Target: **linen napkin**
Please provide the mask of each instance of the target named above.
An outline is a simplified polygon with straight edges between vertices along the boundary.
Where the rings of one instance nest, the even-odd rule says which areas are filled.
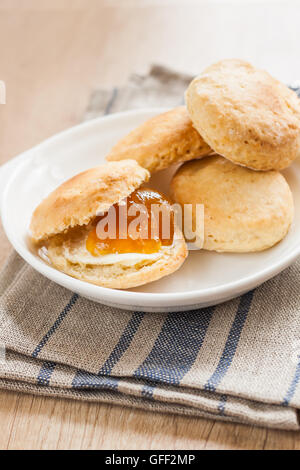
[[[83,298],[57,285],[36,272],[13,251],[0,276],[0,388],[49,396],[133,406],[144,409],[293,430],[299,430],[298,408],[300,410],[300,259],[278,276],[240,297],[217,306],[179,313],[154,313],[130,312],[98,304]],[[146,76],[133,75],[126,86],[109,91],[98,90],[93,93],[85,119],[122,110],[150,106],[175,106],[183,103],[183,92],[192,77],[155,65]]]

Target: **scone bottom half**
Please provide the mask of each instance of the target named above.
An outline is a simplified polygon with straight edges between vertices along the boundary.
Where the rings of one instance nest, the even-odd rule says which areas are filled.
[[[162,237],[159,228],[154,236],[133,236],[129,230],[130,224],[139,214],[139,203],[143,209],[143,214],[147,213],[149,221],[152,220],[152,204],[162,204],[167,210],[171,209],[169,201],[160,193],[140,186],[148,181],[150,173],[133,160],[126,160],[118,162],[110,162],[79,174],[64,183],[47,196],[35,210],[30,223],[31,237],[41,256],[57,269],[75,278],[104,287],[125,289],[134,287],[157,280],[177,270],[187,257],[187,248],[182,233],[175,224],[171,225],[169,238]],[[118,218],[126,201],[127,219]],[[113,228],[107,239],[102,233]],[[102,229],[99,233],[99,223]]]

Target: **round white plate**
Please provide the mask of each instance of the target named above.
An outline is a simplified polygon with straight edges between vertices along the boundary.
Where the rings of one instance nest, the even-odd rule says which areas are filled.
[[[29,221],[33,210],[46,195],[65,180],[83,170],[103,163],[110,148],[119,138],[144,121],[164,110],[158,109],[149,109],[121,113],[87,122],[55,136],[22,155],[0,170],[0,184],[3,188],[1,210],[3,225],[9,240],[20,255],[38,271],[53,281],[83,296],[98,302],[131,310],[150,311],[179,311],[198,308],[219,303],[239,295],[257,286],[278,273],[292,263],[300,253],[300,211],[296,210],[294,222],[287,237],[276,246],[262,253],[242,254],[221,254],[203,251],[192,251],[183,265],[177,272],[156,282],[130,290],[116,290],[100,287],[77,280],[54,269],[41,260],[31,248],[27,238]],[[300,206],[300,164],[297,160],[284,174],[291,186],[296,207]],[[158,173],[151,180],[151,184],[166,193],[173,169]],[[6,181],[9,172],[11,177]]]

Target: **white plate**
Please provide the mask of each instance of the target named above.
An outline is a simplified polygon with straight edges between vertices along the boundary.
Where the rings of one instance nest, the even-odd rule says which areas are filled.
[[[291,264],[300,253],[300,211],[296,211],[294,222],[287,237],[276,246],[262,253],[246,254],[221,254],[203,251],[193,251],[180,269],[172,275],[150,284],[126,291],[103,288],[74,279],[52,268],[42,261],[30,247],[27,241],[28,226],[33,209],[48,193],[66,179],[85,169],[98,165],[105,161],[105,155],[114,143],[122,136],[147,119],[162,111],[161,109],[149,109],[116,114],[87,122],[55,136],[15,159],[0,170],[0,186],[5,186],[2,194],[1,209],[3,225],[10,241],[20,255],[38,271],[53,281],[83,296],[98,302],[131,310],[152,311],[179,311],[197,308],[219,303],[239,295],[257,286],[278,273]],[[298,160],[284,173],[292,188],[296,209],[300,204],[300,164]],[[159,189],[166,192],[172,171],[168,170],[160,173],[151,179],[151,183]],[[4,183],[10,172],[10,179]]]

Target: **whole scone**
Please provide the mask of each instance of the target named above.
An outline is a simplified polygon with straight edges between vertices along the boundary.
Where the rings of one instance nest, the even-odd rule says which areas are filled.
[[[127,159],[134,159],[143,167],[152,173],[167,168],[173,164],[197,158],[210,153],[211,149],[195,129],[184,105],[156,116],[148,120],[119,141],[111,150],[107,157],[107,161],[117,161]]]
[[[182,165],[174,176],[171,185],[171,195],[174,201],[180,204],[193,204],[193,214],[195,214],[195,204],[204,204],[204,249],[222,252],[252,252],[265,250],[279,242],[287,233],[293,219],[293,198],[289,187],[284,177],[277,171],[260,172],[251,170],[234,164],[220,156],[215,155],[198,161],[188,162]]]
[[[195,127],[214,151],[236,163],[257,170],[279,170],[287,167],[300,153],[300,101],[296,94],[266,72],[256,68],[243,60],[229,59],[219,62],[209,67],[201,74],[191,82],[186,93],[186,102],[189,113]]]

